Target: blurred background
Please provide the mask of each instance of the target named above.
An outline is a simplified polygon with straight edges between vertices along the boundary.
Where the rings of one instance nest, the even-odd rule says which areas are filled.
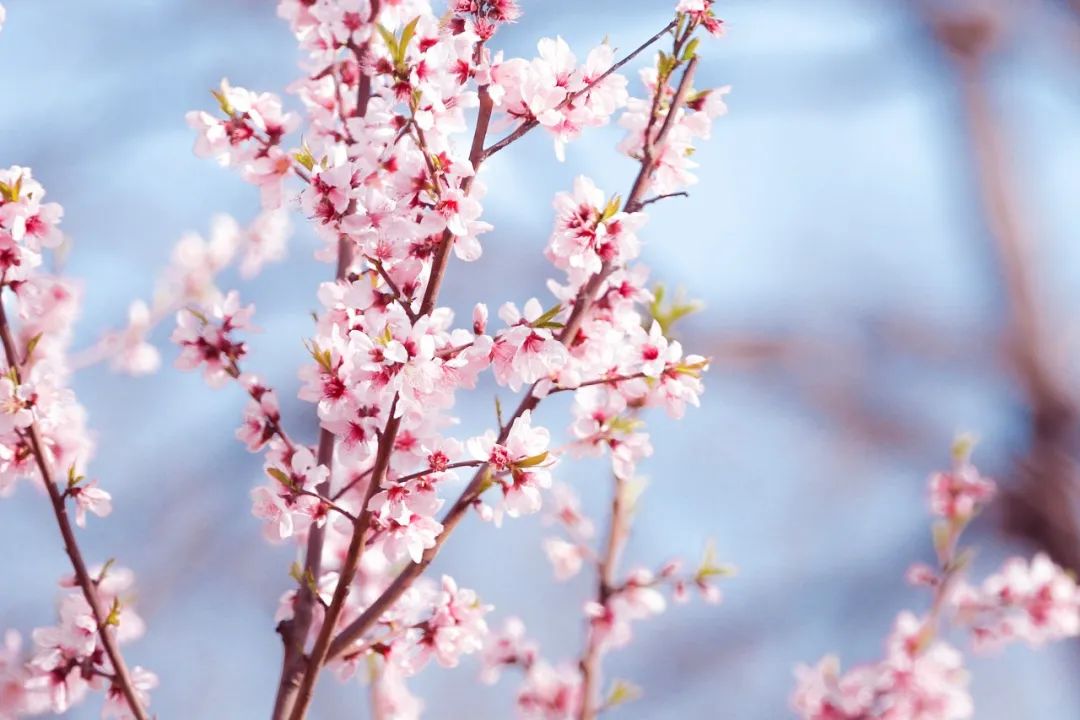
[[[689,195],[655,205],[643,239],[654,277],[704,300],[707,308],[682,326],[684,345],[714,358],[703,406],[680,423],[651,418],[656,455],[644,465],[651,482],[625,558],[651,567],[674,555],[695,560],[708,537],[739,570],[719,608],[693,603],[636,626],[637,642],[607,658],[607,674],[642,685],[644,698],[617,711],[620,718],[784,718],[794,665],[836,651],[847,665],[876,658],[897,611],[923,609],[928,599],[902,581],[909,563],[932,558],[924,493],[926,475],[947,463],[950,440],[963,429],[981,437],[975,460],[1008,491],[975,528],[980,571],[996,566],[1008,553],[1049,550],[1060,563],[1080,569],[1076,498],[1080,420],[1075,379],[1080,337],[1080,2],[1072,1],[721,0],[728,38],[705,44],[698,86],[733,85],[729,113],[698,152],[700,182]],[[213,106],[208,91],[225,75],[236,85],[279,92],[297,75],[295,44],[271,2],[250,0],[7,0],[8,21],[0,37],[0,165],[26,164],[66,211],[63,228],[75,239],[66,270],[84,283],[85,301],[76,347],[90,346],[105,328],[122,326],[130,299],[148,296],[178,237],[186,229],[206,233],[211,214],[224,211],[247,223],[258,211],[257,190],[192,153],[184,111]],[[152,707],[163,718],[260,718],[268,716],[281,655],[271,616],[289,581],[290,550],[265,545],[247,497],[261,463],[232,438],[246,399],[234,388],[214,391],[170,366],[175,353],[159,329],[166,367],[156,376],[133,380],[93,366],[74,381],[100,443],[92,474],[114,495],[114,514],[79,534],[90,560],[115,556],[136,571],[148,634],[125,654],[162,677]],[[548,138],[536,132],[485,166],[491,232],[478,264],[453,263],[444,299],[461,313],[477,301],[543,299],[549,267],[540,254],[551,227],[550,197],[587,172],[609,193],[626,191],[633,168],[613,150],[622,132],[606,127],[571,146],[565,164],[555,161]],[[576,656],[582,639],[581,605],[592,589],[591,576],[556,585],[538,544],[545,531],[535,516],[494,530],[471,517],[436,563],[505,614],[520,615],[553,661]],[[316,243],[299,219],[288,259],[248,285],[227,276],[259,308],[248,366],[280,390],[289,431],[314,439],[312,409],[294,399],[316,287],[331,271],[311,258]],[[46,502],[25,483],[0,506],[0,627],[28,630],[52,622],[55,579],[68,570]],[[1022,647],[971,663],[978,718],[1080,718],[1080,646],[1066,643],[1037,653]],[[521,0],[527,15],[497,38],[508,54],[533,55],[536,39],[561,33],[581,57],[605,36],[627,51],[667,22],[673,0]],[[427,698],[427,718],[511,718],[514,680],[477,691],[475,662],[453,671],[431,668],[412,684]],[[366,690],[324,678],[315,715],[320,718],[366,718]],[[606,506],[610,482],[600,465],[565,463],[560,470],[598,514]],[[468,433],[490,424],[491,396],[480,392],[458,404]],[[541,415],[557,429],[567,416],[554,402]],[[74,718],[96,717],[96,700],[71,713]]]

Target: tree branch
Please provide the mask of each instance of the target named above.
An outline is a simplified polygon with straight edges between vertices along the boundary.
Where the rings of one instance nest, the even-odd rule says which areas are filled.
[[[102,645],[114,670],[113,684],[119,687],[131,712],[137,720],[147,720],[147,715],[138,698],[127,667],[107,622],[109,613],[103,609],[94,579],[90,576],[67,514],[64,495],[58,490],[51,468],[45,454],[44,446],[35,420],[26,430],[36,462],[52,506],[54,515],[75,574],[75,581],[91,609]],[[22,382],[21,366],[8,320],[0,297],[0,335],[9,367],[14,370],[18,383]]]

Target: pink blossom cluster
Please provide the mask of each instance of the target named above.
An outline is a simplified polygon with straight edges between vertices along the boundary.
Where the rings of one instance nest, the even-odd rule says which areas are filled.
[[[285,0],[278,5],[304,52],[303,77],[288,88],[304,107],[302,122],[274,96],[221,83],[217,112],[189,112],[198,154],[215,158],[261,189],[264,209],[295,208],[309,219],[324,244],[317,257],[337,263],[337,277],[323,284],[299,397],[313,404],[322,430],[318,447],[299,446],[284,430],[277,395],[242,367],[246,346],[235,334],[249,317],[231,294],[182,311],[174,339],[181,347],[180,367],[202,369],[210,382],[235,378],[251,397],[237,437],[264,458],[264,482],[252,491],[253,509],[269,539],[322,549],[294,573],[301,587],[284,594],[278,621],[306,632],[298,641],[326,651],[339,674],[372,657],[380,669],[373,696],[408,717],[419,709],[403,682],[432,654],[445,666],[480,648],[487,625],[468,619],[463,605],[418,621],[434,600],[424,583],[398,584],[411,563],[424,567],[466,509],[495,524],[555,505],[564,519],[570,493],[551,476],[561,456],[534,408],[550,393],[574,392],[571,450],[576,454],[611,454],[617,477],[629,480],[652,448],[635,415],[649,407],[664,407],[673,418],[699,402],[707,359],[684,351],[652,318],[648,271],[638,264],[647,193],[681,188],[692,179],[673,155],[686,155],[723,108],[718,95],[684,89],[676,99],[668,83],[670,73],[692,61],[692,32],[711,23],[708,8],[687,8],[669,28],[680,58],[646,89],[664,98],[640,100],[626,117],[630,144],[648,142],[653,159],[640,157],[641,176],[628,200],[606,195],[584,176],[555,201],[556,218],[546,254],[560,275],[548,283],[554,299],[503,303],[492,326],[487,306],[478,303],[464,326],[437,298],[451,255],[468,262],[480,258],[485,188],[476,173],[486,156],[538,125],[553,133],[560,159],[565,145],[632,102],[611,47],[602,43],[580,63],[562,38],[541,40],[537,59],[506,58],[487,47],[500,25],[520,18],[518,4],[507,0],[453,1],[450,16],[441,20],[425,0],[331,2]],[[683,577],[674,563],[654,573],[640,567],[600,602],[589,604],[585,618],[614,647],[629,639],[628,623],[663,610],[665,586],[681,598],[691,586],[715,599],[708,572]],[[497,385],[526,395],[512,417],[480,435],[460,435],[451,411],[459,391],[472,389],[488,370]],[[489,123],[514,128],[503,142],[484,147]],[[456,502],[446,496],[466,467],[473,478]],[[474,596],[446,577],[438,597]],[[302,123],[303,142],[290,151],[285,140]],[[572,565],[571,552],[548,543],[549,553]],[[536,686],[550,684],[536,663]],[[475,130],[466,120],[473,108],[479,116]],[[652,112],[653,122],[639,123],[641,112]],[[457,624],[431,625],[451,616]]]
[[[219,214],[212,217],[208,239],[194,232],[184,233],[174,246],[169,264],[157,280],[151,301],[135,300],[129,305],[127,325],[122,329],[105,332],[94,347],[75,355],[73,363],[80,368],[106,359],[114,371],[135,375],[155,373],[161,365],[161,354],[149,337],[161,321],[187,306],[207,306],[224,301],[226,294],[220,287],[222,274],[236,266],[241,277],[249,281],[259,274],[267,263],[279,262],[285,258],[291,226],[287,211],[283,208],[261,211],[248,226],[243,227],[231,216]]]
[[[1034,647],[1080,634],[1080,590],[1074,577],[1040,552],[1031,561],[1019,557],[1008,559],[999,572],[987,577],[979,586],[959,585],[950,601],[956,608],[958,622],[970,628],[977,647],[998,646],[1021,640]]]
[[[493,58],[490,70],[491,85],[488,90],[496,108],[505,114],[503,125],[519,122],[537,123],[554,136],[555,151],[559,160],[565,160],[565,145],[579,137],[585,128],[605,126],[617,110],[626,105],[628,97],[626,77],[615,73],[604,76],[615,61],[614,49],[607,42],[591,50],[581,66],[569,46],[561,37],[540,39],[537,47],[539,56],[531,60],[520,58],[503,59],[499,57]]]
[[[57,227],[64,213],[58,204],[43,202],[45,191],[27,168],[16,166],[0,171],[0,291],[9,291],[19,323],[13,328],[6,311],[0,312],[0,325],[5,361],[0,384],[0,496],[12,494],[17,480],[23,477],[48,490],[59,524],[66,526],[69,507],[74,511],[76,526],[85,527],[88,512],[103,518],[111,512],[111,495],[83,475],[93,449],[85,424],[86,413],[67,385],[71,372],[67,356],[78,302],[78,290],[69,280],[45,273],[42,252],[57,248],[65,240]],[[93,578],[88,577],[77,550],[66,534],[64,540],[77,574],[60,584],[68,589],[59,601],[57,625],[33,631],[33,651],[24,659],[17,632],[8,630],[4,652],[0,659],[0,717],[9,718],[48,712],[63,712],[82,700],[91,689],[105,691],[104,718],[134,718],[118,677],[130,671],[115,666],[105,641],[107,637],[123,643],[141,636],[144,624],[127,603],[134,577],[130,571],[109,565],[91,571]],[[136,667],[128,675],[144,706],[149,702],[147,692],[158,682],[152,673]],[[109,615],[99,619],[92,602]]]
[[[900,615],[886,645],[886,658],[878,663],[856,667],[841,675],[838,660],[828,656],[813,667],[800,666],[795,673],[799,682],[791,703],[799,716],[808,720],[956,720],[973,717],[973,704],[968,688],[968,677],[961,654],[951,646],[940,640],[927,641],[924,620],[906,612]]]
[[[82,592],[76,589],[62,595],[58,604],[58,623],[54,626],[38,628],[33,631],[33,650],[29,658],[22,658],[20,637],[13,631],[8,631],[5,652],[0,661],[0,717],[16,717],[46,713],[62,713],[82,701],[91,689],[105,692],[102,717],[123,720],[133,717],[125,699],[113,681],[115,670],[101,643],[96,621]],[[111,608],[108,623],[116,627],[116,638],[122,644],[138,638],[144,633],[144,623],[128,603],[134,577],[130,570],[112,566],[92,569],[101,601]],[[159,682],[153,673],[137,666],[131,669],[131,676],[143,705],[149,704],[149,693]],[[75,587],[74,579],[60,583],[67,588]]]
[[[995,483],[981,475],[968,458],[971,442],[962,438],[954,448],[954,466],[950,471],[935,473],[929,480],[929,511],[942,519],[933,531],[939,568],[918,564],[909,569],[908,580],[933,591],[931,609],[923,616],[902,612],[888,641],[885,659],[875,664],[860,666],[841,674],[836,658],[828,657],[812,667],[801,666],[796,670],[797,686],[792,698],[793,709],[805,720],[905,719],[924,720],[962,720],[975,715],[962,654],[939,637],[945,624],[969,631],[976,651],[1021,640],[1033,646],[1080,635],[1080,588],[1073,577],[1042,553],[1030,561],[1014,557],[976,587],[962,578],[972,554],[958,546],[961,533],[995,493]]]

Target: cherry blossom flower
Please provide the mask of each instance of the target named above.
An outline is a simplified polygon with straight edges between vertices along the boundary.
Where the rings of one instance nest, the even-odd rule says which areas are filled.
[[[231,338],[232,331],[248,328],[254,309],[253,304],[241,308],[238,294],[234,290],[206,313],[185,309],[177,313],[177,326],[172,336],[172,341],[181,347],[181,353],[176,362],[177,367],[183,370],[191,370],[202,366],[206,381],[212,386],[220,386],[234,372],[236,363],[246,352],[246,345]]]
[[[70,487],[67,491],[68,495],[74,499],[76,508],[76,524],[80,527],[85,527],[86,519],[86,513],[90,512],[99,517],[107,517],[112,511],[111,496],[108,492],[97,487],[97,480],[87,482]]]
[[[525,625],[519,618],[509,617],[504,622],[501,631],[489,633],[486,639],[482,657],[481,681],[487,684],[493,684],[497,682],[503,669],[510,666],[519,666],[527,671],[538,658],[537,646],[526,638]]]
[[[979,588],[962,585],[950,599],[956,608],[959,621],[971,628],[978,647],[999,646],[1012,641],[1022,641],[1036,647],[1046,643],[1080,635],[1080,590],[1074,577],[1040,552],[1029,562],[1023,558],[1013,558],[1007,561],[999,572],[987,577]]]
[[[525,681],[517,697],[517,708],[521,717],[526,720],[571,720],[576,714],[581,703],[581,679],[579,669],[567,664],[553,667],[542,659],[533,663],[527,673]]]
[[[544,550],[553,567],[556,579],[561,581],[569,579],[580,572],[585,556],[584,550],[580,545],[557,538],[546,538],[543,545]]]
[[[955,520],[968,518],[995,496],[996,485],[990,480],[981,476],[976,468],[967,461],[959,462],[952,471],[935,473],[931,478],[929,485],[930,508],[933,514],[948,520]]]
[[[131,720],[135,717],[121,689],[115,683],[110,685],[106,695],[105,703],[102,709],[102,716],[103,720],[113,719],[118,720]],[[159,683],[158,677],[153,673],[139,666],[133,666],[131,670],[131,676],[132,686],[139,700],[143,707],[148,707],[150,703],[150,691],[157,687]]]

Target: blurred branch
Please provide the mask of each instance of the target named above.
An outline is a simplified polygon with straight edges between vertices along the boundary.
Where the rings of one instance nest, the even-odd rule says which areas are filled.
[[[987,60],[995,47],[1002,25],[994,15],[972,8],[953,14],[920,2],[923,18],[952,64],[960,94],[962,120],[968,132],[973,170],[978,186],[986,225],[993,239],[1008,303],[1006,323],[1007,356],[1021,383],[1029,409],[1031,441],[1026,457],[1017,462],[1017,483],[1006,496],[1006,529],[1044,548],[1058,563],[1080,571],[1080,532],[1073,506],[1077,475],[1074,457],[1080,425],[1077,407],[1051,360],[1045,309],[1040,306],[1032,263],[1033,241],[1023,219],[1005,141],[987,89]]]

